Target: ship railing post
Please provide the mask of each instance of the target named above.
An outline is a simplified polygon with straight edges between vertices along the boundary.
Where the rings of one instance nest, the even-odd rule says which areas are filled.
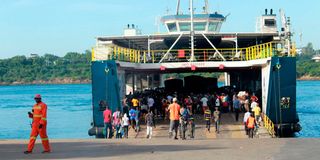
[[[124,61],[128,62],[126,61],[128,61],[128,57],[127,50],[126,48],[122,48],[124,55]]]
[[[246,48],[246,61],[250,60],[249,59],[249,56],[250,48]]]
[[[118,53],[118,60],[121,61],[122,61],[122,59],[121,48],[119,47],[117,47]]]
[[[129,62],[130,62],[130,50],[127,48],[125,49],[126,53],[126,61]]]
[[[96,48],[92,47],[91,56],[91,61],[95,61],[95,49]]]
[[[133,62],[133,58],[132,49],[127,50],[129,51],[129,58],[130,56],[129,62]]]
[[[139,54],[138,50],[135,50],[135,55],[134,53],[135,57],[135,63],[138,63],[139,61],[138,62]]]
[[[256,47],[254,45],[252,55],[251,61],[252,60],[256,59],[255,58],[256,51]]]
[[[138,50],[138,63],[140,63],[141,59],[141,52],[142,51]]]
[[[116,58],[117,51],[116,47],[113,47],[113,52],[112,57],[113,55],[113,60],[117,59]]]
[[[152,52],[152,63],[156,62],[155,61],[155,56],[154,58],[155,54],[153,50]]]

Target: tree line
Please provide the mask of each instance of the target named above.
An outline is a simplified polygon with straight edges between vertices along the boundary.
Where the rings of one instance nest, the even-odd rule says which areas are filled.
[[[91,61],[91,51],[85,51],[85,53],[69,52],[65,56],[61,57],[50,54],[46,54],[42,56],[34,56],[30,57],[22,56],[16,56],[11,58],[5,59],[0,59],[0,83],[4,84],[8,84],[16,82],[27,83],[31,83],[35,81],[48,81],[56,79],[63,79],[67,78],[75,80],[91,80],[91,71],[90,67]],[[314,62],[311,58],[320,54],[320,50],[314,50],[312,43],[308,43],[307,45],[301,49],[301,53],[297,55],[297,79],[303,76],[320,77],[320,63]],[[213,76],[217,77],[221,74],[205,73],[204,77],[205,76]]]
[[[306,46],[301,49],[301,53],[297,55],[297,78],[299,78],[303,76],[307,76],[316,77],[320,78],[320,62],[316,62],[313,60],[311,59],[315,56],[320,56],[320,50],[315,50],[312,43],[308,43]]]
[[[87,80],[91,79],[90,63],[91,63],[91,51],[87,51],[85,53],[69,52],[65,56],[61,57],[51,54],[47,54],[40,56],[35,55],[31,57],[21,56],[17,56],[7,59],[0,59],[0,82],[3,84],[9,84],[14,82],[27,83],[31,83],[35,81],[48,81],[56,79],[61,79],[68,78],[74,80]]]

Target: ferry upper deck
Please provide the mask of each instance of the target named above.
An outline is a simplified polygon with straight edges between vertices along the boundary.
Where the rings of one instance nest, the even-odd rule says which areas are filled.
[[[93,48],[92,61],[111,60],[116,60],[120,66],[128,69],[131,68],[139,70],[151,71],[160,70],[166,71],[170,70],[176,72],[184,72],[193,66],[199,69],[204,68],[208,71],[212,70],[213,71],[219,69],[223,65],[225,69],[237,69],[253,67],[257,66],[260,67],[266,64],[270,57],[277,56],[295,56],[295,50],[293,46],[290,53],[284,51],[279,40],[279,34],[275,32],[273,33],[194,33],[195,41],[194,58],[191,60],[190,38],[190,34],[186,33],[174,34],[163,34],[145,35],[125,36],[103,37],[97,37],[97,46]]]

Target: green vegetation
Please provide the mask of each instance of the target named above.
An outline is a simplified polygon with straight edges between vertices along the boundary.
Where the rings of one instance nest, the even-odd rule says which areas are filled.
[[[35,56],[31,57],[21,56],[17,56],[7,59],[0,60],[0,84],[8,84],[16,82],[21,83],[31,83],[39,81],[47,82],[48,81],[53,81],[58,79],[85,80],[90,80],[91,76],[90,69],[91,51],[86,51],[85,53],[81,53],[71,52],[67,53],[64,57],[60,57],[50,54],[46,54],[43,56]]]
[[[320,62],[316,62],[313,60],[312,59],[313,56],[318,55],[320,56],[320,50],[314,50],[313,47],[312,43],[308,43],[307,46],[302,48],[301,52],[302,52],[301,54],[297,56],[297,77],[300,78],[304,76],[307,77],[313,77],[320,78]]]
[[[46,54],[43,56],[35,56],[31,57],[21,56],[16,56],[8,59],[4,59],[0,60],[0,84],[25,83],[43,82],[44,83],[49,82],[53,82],[66,79],[72,80],[89,81],[91,78],[90,66],[91,56],[91,51],[86,51],[85,53],[81,53],[71,52],[67,53],[64,57],[60,57],[50,54]],[[314,62],[312,59],[313,56],[320,54],[320,50],[314,50],[313,46],[310,42],[307,46],[302,48],[301,54],[297,56],[297,78],[306,77],[315,77],[320,79],[320,63]],[[199,75],[207,77],[214,77],[218,78],[222,73],[197,73],[195,75]],[[181,74],[168,74],[167,77],[174,77],[181,78],[185,76],[194,75],[194,73],[185,73]]]

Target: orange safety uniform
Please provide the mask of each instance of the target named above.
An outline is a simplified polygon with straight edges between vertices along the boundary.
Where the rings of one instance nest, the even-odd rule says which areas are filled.
[[[34,147],[35,142],[38,135],[39,133],[41,138],[43,147],[44,147],[44,151],[48,151],[49,152],[51,151],[50,148],[49,142],[46,130],[47,126],[47,105],[41,101],[33,106],[33,114],[32,118],[33,120],[32,124],[32,128],[30,136],[30,140],[28,146],[28,151],[32,151]],[[39,128],[40,124],[42,125],[42,128]]]
[[[247,128],[251,129],[254,128],[255,124],[255,118],[254,118],[250,116],[247,121]]]

